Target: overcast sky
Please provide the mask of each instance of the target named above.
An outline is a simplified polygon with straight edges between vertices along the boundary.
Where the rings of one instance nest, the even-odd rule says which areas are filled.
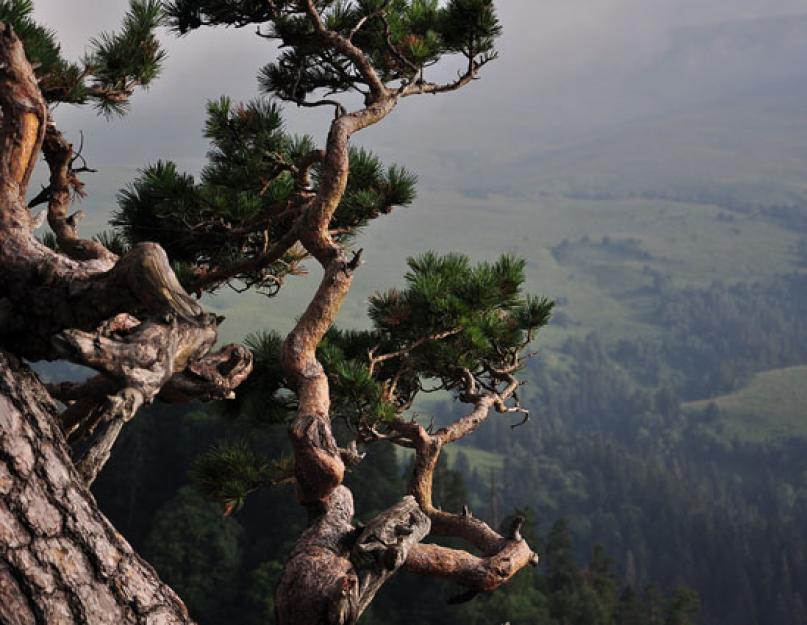
[[[741,101],[768,90],[803,84],[807,57],[807,0],[497,0],[504,27],[500,59],[486,68],[481,80],[455,94],[409,99],[381,124],[361,133],[355,140],[379,153],[385,161],[402,163],[420,175],[420,198],[414,207],[373,225],[379,233],[402,228],[422,246],[441,247],[442,233],[421,231],[404,220],[422,220],[438,203],[465,201],[461,193],[470,189],[484,193],[486,180],[510,180],[503,172],[520,172],[514,186],[531,189],[533,156],[552,153],[554,149],[628,130],[645,121],[681,111],[720,110],[720,101]],[[189,172],[199,171],[207,147],[201,135],[206,100],[225,94],[241,100],[257,96],[256,71],[272,58],[272,46],[248,29],[206,29],[181,38],[161,33],[169,55],[163,75],[148,92],[136,94],[130,115],[109,124],[89,110],[61,106],[55,114],[62,129],[75,139],[82,129],[87,139],[85,153],[100,173],[85,177],[90,197],[81,204],[89,216],[82,226],[85,233],[104,228],[117,191],[135,176],[137,168],[160,159],[172,159]],[[38,17],[60,33],[67,57],[79,58],[92,35],[116,28],[128,0],[34,0]],[[226,339],[239,339],[266,304],[262,298],[241,296],[251,304],[227,309]],[[329,119],[328,111],[288,110],[289,129],[312,134],[322,144]],[[299,313],[291,298],[275,300],[273,320],[280,327]],[[291,282],[284,291],[314,287],[314,280]],[[386,254],[385,249],[367,249],[368,264]],[[402,259],[385,259],[389,267],[402,267]],[[481,233],[467,232],[469,247]],[[362,283],[366,291],[386,286]]]
[[[482,80],[457,94],[411,100],[380,127],[362,133],[359,141],[373,146],[389,159],[401,160],[415,169],[443,159],[446,153],[467,150],[499,161],[513,154],[552,147],[622,123],[706,101],[772,81],[801,77],[807,61],[807,21],[782,20],[773,34],[765,17],[807,15],[805,0],[501,0],[497,3],[504,26],[500,60],[486,68]],[[136,94],[131,115],[112,124],[95,119],[91,111],[62,108],[57,117],[68,132],[83,128],[88,134],[88,154],[110,165],[138,166],[158,158],[174,158],[193,170],[199,166],[206,147],[200,135],[205,100],[225,94],[244,100],[256,95],[255,72],[272,57],[272,46],[248,29],[206,29],[178,39],[165,32],[163,38],[169,54],[164,74],[149,92]],[[60,33],[67,56],[77,58],[92,35],[116,27],[127,0],[34,0],[38,17]],[[327,113],[290,111],[290,127],[323,136]],[[782,23],[796,23],[782,33]]]

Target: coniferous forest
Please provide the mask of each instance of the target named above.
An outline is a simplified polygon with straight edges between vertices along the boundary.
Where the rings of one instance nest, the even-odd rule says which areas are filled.
[[[75,58],[31,0],[0,0],[0,625],[807,625],[807,92],[778,75],[793,57],[807,59],[807,13],[749,18],[760,6],[686,18],[668,31],[668,56],[642,60],[642,71],[654,75],[634,95],[653,103],[641,116],[617,115],[600,130],[568,113],[581,129],[563,131],[561,105],[550,107],[545,147],[526,147],[529,127],[540,125],[526,84],[540,74],[538,54],[488,91],[484,121],[453,106],[474,94],[526,39],[521,16],[501,0],[126,0],[117,31],[102,32]],[[219,94],[196,105],[207,150],[189,158],[178,150],[109,174],[60,115],[66,106],[89,111],[112,126],[123,121],[171,65],[176,43],[211,33],[252,37],[266,45],[249,100]],[[686,81],[725,55],[747,60],[774,48],[762,69],[748,61],[722,96],[684,97],[661,109],[658,76]],[[555,60],[581,84],[571,108],[607,119],[608,91],[592,74],[575,74],[575,59]],[[504,117],[490,103],[517,99],[524,88],[515,126],[487,142]],[[446,146],[422,128],[464,123]],[[114,206],[93,204],[93,179],[113,189]],[[296,131],[305,114],[320,115],[321,135]],[[387,160],[391,144],[415,159],[412,170]],[[358,133],[385,120],[399,135]],[[452,103],[409,118],[425,100]],[[79,200],[95,215],[80,229]]]
[[[458,607],[447,604],[454,590],[448,585],[426,589],[422,579],[405,577],[392,583],[366,618],[369,623],[675,623],[804,623],[805,551],[807,547],[807,446],[795,438],[774,442],[733,441],[720,425],[720,408],[712,401],[689,411],[683,404],[705,392],[719,394],[743,384],[756,368],[784,367],[807,361],[803,278],[793,274],[769,285],[717,285],[697,293],[660,287],[655,318],[669,327],[659,342],[621,341],[612,344],[593,334],[566,342],[557,350],[564,366],[535,357],[529,365],[528,405],[540,406],[540,416],[514,431],[507,420],[487,423],[477,446],[460,449],[441,464],[436,474],[435,499],[447,511],[465,507],[504,527],[515,513],[528,518],[527,530],[543,559],[538,569],[524,572],[511,586]],[[281,457],[286,444],[284,428],[254,421],[246,394],[242,415],[190,409],[183,415],[152,410],[122,438],[119,450],[95,488],[114,520],[186,596],[198,598],[212,622],[260,622],[261,611],[273,609],[258,588],[273,584],[281,564],[275,559],[304,521],[287,507],[288,492],[257,492],[231,518],[203,495],[197,472],[207,453],[226,442]],[[370,457],[347,478],[366,510],[379,510],[393,500],[405,481],[408,458],[388,446],[369,450]],[[774,320],[767,304],[774,297],[782,303]],[[180,519],[194,519],[192,535],[180,526]],[[442,403],[443,418],[450,419],[454,405]],[[490,456],[504,458],[501,464],[491,468]],[[680,337],[690,337],[686,351],[679,343]],[[161,437],[168,421],[171,436]],[[216,578],[202,573],[213,566]]]

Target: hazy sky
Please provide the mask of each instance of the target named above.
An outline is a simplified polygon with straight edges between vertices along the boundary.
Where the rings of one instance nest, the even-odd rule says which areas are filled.
[[[411,224],[427,223],[432,210],[450,201],[465,208],[463,190],[485,191],[488,181],[532,190],[534,158],[578,142],[631,129],[634,125],[678,111],[721,111],[721,101],[740,100],[785,85],[802,85],[807,64],[807,0],[498,0],[504,30],[500,59],[486,68],[481,80],[455,94],[409,99],[386,121],[357,135],[356,141],[376,150],[386,162],[401,162],[420,176],[420,196],[415,206],[372,225],[381,240],[407,232],[413,246],[440,248],[447,233],[419,230]],[[56,121],[73,138],[83,129],[87,139],[85,153],[100,173],[85,177],[90,196],[82,205],[88,215],[82,232],[104,228],[117,191],[133,178],[137,168],[161,158],[174,160],[193,173],[203,165],[206,145],[201,135],[205,101],[226,94],[241,100],[256,96],[256,71],[272,58],[272,46],[249,29],[199,30],[181,39],[162,33],[169,55],[163,75],[147,93],[137,93],[129,116],[109,124],[88,109],[58,108]],[[127,0],[34,0],[39,18],[60,33],[66,55],[78,59],[91,36],[117,26]],[[228,307],[225,337],[237,340],[264,311],[265,299],[253,296],[248,306]],[[311,133],[322,144],[330,112],[288,109],[289,129]],[[290,297],[273,301],[273,323],[281,325],[299,313]],[[381,244],[365,253],[369,263],[379,263],[398,273],[404,258],[390,258]],[[484,236],[469,225],[462,237],[473,254],[475,237]],[[285,292],[316,286],[313,280],[291,281]],[[362,282],[363,293],[389,286]],[[493,204],[506,211],[507,199]],[[361,301],[352,310],[365,310]],[[454,68],[444,68],[450,78]]]
[[[389,159],[401,160],[416,169],[427,169],[456,151],[502,163],[514,154],[550,148],[623,123],[778,81],[801,78],[807,62],[807,21],[788,19],[773,29],[763,18],[799,15],[807,18],[806,0],[500,0],[498,4],[505,34],[501,43],[501,59],[487,68],[481,81],[456,94],[410,100],[380,127],[364,132],[358,140],[371,145]],[[131,115],[110,125],[93,117],[92,111],[58,110],[58,118],[67,131],[83,128],[88,134],[87,154],[106,163],[135,167],[158,158],[173,158],[195,170],[201,162],[205,147],[200,135],[205,100],[224,94],[243,99],[255,96],[257,68],[272,58],[272,47],[248,29],[201,30],[180,39],[163,33],[169,56],[163,76],[149,92],[136,94]],[[80,56],[89,37],[103,29],[115,29],[127,0],[35,0],[38,17],[60,33],[67,56]],[[290,111],[290,127],[323,136],[327,113]]]

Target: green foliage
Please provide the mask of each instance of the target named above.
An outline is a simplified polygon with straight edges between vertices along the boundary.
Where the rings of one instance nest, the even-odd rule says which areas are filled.
[[[548,322],[553,305],[549,300],[522,296],[521,290],[524,282],[524,261],[507,255],[495,262],[472,265],[467,257],[455,254],[439,255],[430,252],[408,261],[410,270],[405,276],[406,288],[378,294],[371,298],[369,314],[382,340],[385,353],[406,349],[425,337],[449,334],[438,340],[428,340],[409,352],[406,361],[407,369],[412,371],[407,380],[413,389],[419,385],[412,377],[437,379],[448,389],[460,388],[464,383],[464,370],[480,375],[508,367],[518,360],[519,353],[533,337],[535,332]]]
[[[235,400],[226,405],[227,414],[241,420],[254,427],[263,427],[275,424],[284,424],[291,417],[296,406],[296,398],[288,388],[281,366],[280,356],[283,338],[276,332],[259,332],[248,336],[244,342],[252,350],[254,366],[252,374],[241,386]]]
[[[90,41],[91,48],[84,62],[92,75],[90,91],[96,96],[99,109],[106,114],[124,112],[134,84],[146,87],[159,75],[165,56],[154,34],[157,27],[161,25],[163,18],[161,0],[130,0],[130,7],[118,32],[102,33]]]
[[[288,233],[296,217],[287,207],[294,194],[303,191],[316,191],[318,178],[316,168],[312,177],[313,189],[298,189],[294,183],[299,164],[314,148],[311,137],[290,135],[284,128],[281,111],[277,104],[259,100],[236,105],[227,97],[208,102],[205,136],[211,141],[208,159],[199,179],[179,172],[173,162],[158,162],[143,169],[137,179],[118,194],[119,207],[112,222],[127,242],[152,241],[162,244],[173,263],[183,263],[182,280],[187,289],[196,290],[197,283],[212,291],[221,286],[221,281],[205,282],[206,276],[219,269],[225,270],[259,256]],[[415,177],[402,168],[394,166],[384,169],[377,157],[364,149],[352,149],[350,173],[347,190],[331,221],[334,238],[344,242],[370,221],[398,206],[408,206],[414,199]],[[298,272],[304,256],[298,247],[294,247],[275,262],[236,272],[239,288],[253,288],[267,295],[277,294],[285,278]]]
[[[129,243],[147,240],[159,242],[172,260],[181,261],[195,258],[193,252],[203,246],[198,234],[191,233],[182,221],[182,216],[186,211],[192,215],[202,209],[201,202],[196,193],[195,182],[192,176],[179,174],[174,163],[161,161],[142,170],[140,177],[118,194],[119,211],[113,216],[111,223]]]
[[[410,407],[417,394],[426,386],[454,391],[459,394],[468,390],[468,374],[485,384],[498,384],[500,370],[513,371],[518,368],[522,351],[549,319],[553,304],[545,299],[522,295],[525,261],[506,255],[493,263],[472,264],[466,256],[427,254],[410,260],[405,289],[388,291],[370,298],[370,314],[376,328],[366,331],[329,330],[318,348],[318,357],[330,379],[332,415],[345,421],[353,429],[380,427]],[[255,373],[239,395],[246,398],[238,408],[241,413],[251,414],[253,406],[267,415],[270,422],[283,420],[293,407],[293,395],[287,387],[279,366],[281,339],[277,334],[265,333],[248,339],[256,357]],[[368,160],[358,173],[371,178],[378,169]]]
[[[0,0],[0,20],[12,24],[23,42],[28,59],[32,62],[44,97],[50,103],[64,102],[75,104],[93,103],[103,114],[124,114],[135,87],[149,85],[159,74],[165,55],[155,36],[155,29],[162,24],[162,8],[159,0],[131,0],[119,31],[99,35],[90,41],[89,51],[79,63],[64,60],[55,32],[37,23],[33,18],[33,2],[29,0]]]
[[[493,52],[495,39],[501,34],[501,27],[497,18],[493,0],[450,0],[442,16],[442,34],[445,50],[453,52],[461,53],[467,57],[472,58],[481,53],[488,54]]]
[[[178,32],[182,34],[205,25],[212,25],[245,26],[251,23],[260,23],[268,20],[271,15],[268,4],[265,0],[170,0],[165,3],[165,11],[170,20],[169,24]],[[289,4],[289,2],[284,1],[275,3],[281,6]]]
[[[206,619],[222,618],[222,606],[237,590],[237,575],[241,558],[240,542],[242,531],[238,525],[225,517],[211,504],[203,500],[195,490],[185,487],[156,514],[144,548],[145,555],[160,572],[161,577],[179,593],[193,614],[204,615]]]
[[[39,66],[38,75],[47,75],[67,69],[67,65],[61,57],[60,47],[57,41],[55,32],[36,23],[33,18],[33,12],[34,8],[32,0],[0,0],[0,21],[11,25],[23,42],[26,54],[31,63]]]
[[[370,302],[370,313],[377,327],[366,331],[349,331],[331,328],[318,346],[317,356],[330,380],[331,417],[342,421],[359,437],[386,429],[389,423],[410,408],[417,394],[426,386],[454,391],[457,395],[470,391],[468,375],[490,389],[501,383],[499,369],[516,370],[520,365],[521,353],[539,328],[548,322],[553,303],[547,300],[522,296],[525,262],[507,254],[493,263],[472,264],[466,256],[427,254],[409,260],[406,289],[378,295]],[[254,355],[254,371],[225,410],[245,425],[262,427],[286,422],[296,410],[296,396],[285,377],[281,364],[283,340],[277,332],[263,332],[248,336],[247,343]],[[267,460],[241,444],[220,446],[201,458],[195,469],[195,478],[207,495],[231,508],[239,507],[248,494],[272,481]],[[367,155],[356,172],[357,178],[373,179],[380,167]],[[443,502],[458,508],[464,502]]]
[[[102,231],[94,236],[93,239],[100,243],[110,251],[120,256],[126,253],[130,249],[124,237],[120,233],[112,231]]]
[[[51,232],[45,232],[39,239],[42,244],[49,248],[53,250],[58,250],[58,243],[55,235]]]
[[[390,213],[395,206],[410,206],[415,198],[416,177],[405,169],[394,165],[385,170],[377,156],[362,148],[350,148],[350,172],[345,193],[332,221],[332,227],[338,229],[356,230],[381,215]]]
[[[488,60],[496,55],[494,42],[502,32],[492,0],[452,0],[444,5],[435,0],[341,0],[316,3],[326,27],[345,36],[353,35],[352,40],[372,62],[384,81],[410,80],[446,55],[460,53],[472,63]],[[181,34],[206,25],[245,26],[249,24],[266,25],[265,36],[279,40],[282,49],[276,60],[262,68],[259,79],[264,91],[291,101],[305,102],[309,95],[324,91],[332,95],[362,88],[362,79],[356,75],[349,60],[342,54],[323,47],[308,17],[299,4],[285,0],[268,3],[256,0],[173,0],[165,5],[171,26]]]
[[[519,368],[522,351],[549,319],[553,304],[546,299],[522,295],[525,261],[506,255],[493,263],[472,264],[466,256],[428,254],[410,260],[405,289],[388,291],[370,298],[370,314],[376,328],[366,331],[329,330],[318,348],[318,357],[330,379],[332,417],[344,420],[351,429],[358,431],[380,427],[409,408],[417,395],[425,387],[446,389],[461,394],[469,390],[469,375],[482,384],[495,385],[501,381],[501,370],[512,372]],[[258,398],[253,405],[268,415],[286,416],[293,406],[292,393],[286,388],[279,365],[281,338],[276,334],[264,334],[250,339],[256,358],[256,370],[241,396]],[[365,162],[359,173],[370,178],[375,174],[371,162]],[[273,409],[280,399],[279,410]]]
[[[196,460],[191,475],[193,480],[202,492],[210,499],[224,505],[226,515],[231,514],[241,508],[248,494],[275,481],[289,477],[292,471],[289,459],[282,459],[270,463],[265,456],[252,450],[247,443],[240,441],[227,441],[218,444]]]

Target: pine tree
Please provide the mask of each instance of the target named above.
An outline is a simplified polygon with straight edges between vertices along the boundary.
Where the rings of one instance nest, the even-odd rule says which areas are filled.
[[[400,569],[453,581],[465,588],[464,598],[496,589],[537,558],[521,533],[519,517],[501,534],[468,511],[442,511],[432,503],[433,480],[443,446],[467,437],[493,412],[526,419],[518,394],[525,349],[549,320],[552,302],[523,293],[525,261],[508,255],[482,264],[442,251],[410,259],[404,287],[377,294],[370,302],[371,329],[345,333],[332,325],[362,261],[353,244],[365,224],[414,201],[415,176],[397,165],[385,166],[371,152],[351,146],[353,135],[389,116],[403,98],[456,91],[471,84],[497,55],[495,45],[501,30],[492,0],[177,0],[132,0],[120,30],[95,37],[81,62],[64,60],[53,32],[33,21],[31,0],[0,0],[0,105],[2,112],[0,171],[0,339],[4,396],[15,410],[3,411],[1,456],[16,461],[9,492],[29,492],[12,506],[21,534],[58,537],[67,553],[86,554],[50,563],[59,581],[57,592],[41,590],[37,556],[11,561],[12,600],[0,606],[0,617],[11,624],[48,620],[63,609],[88,622],[189,623],[184,606],[101,516],[87,490],[108,459],[117,436],[144,403],[229,399],[254,370],[246,396],[235,405],[257,425],[289,420],[291,455],[271,458],[242,441],[219,444],[196,464],[196,479],[228,514],[237,514],[250,494],[277,483],[292,483],[310,519],[280,573],[274,604],[279,625],[355,623],[381,586]],[[78,235],[79,214],[68,214],[73,196],[84,194],[81,156],[58,129],[53,104],[93,105],[109,117],[124,114],[136,89],[155,80],[165,59],[154,30],[162,24],[180,34],[215,26],[256,27],[260,36],[280,43],[280,53],[260,70],[261,99],[238,104],[225,97],[208,104],[205,134],[211,144],[207,164],[197,180],[167,161],[150,164],[121,194],[112,232],[88,241]],[[307,262],[319,263],[324,275],[316,293],[288,336],[256,335],[249,346],[230,345],[213,352],[221,317],[205,312],[195,296],[229,285],[274,296]],[[414,449],[415,459],[405,497],[356,527],[352,492],[344,485],[345,471],[365,459],[362,447],[386,443]],[[468,408],[464,416],[436,430],[412,418],[411,407],[424,389],[440,389]],[[18,360],[66,360],[92,368],[98,374],[84,383],[41,386]],[[301,107],[330,107],[334,114],[325,143],[286,130],[281,101]],[[28,201],[26,189],[40,152],[50,171],[50,185]],[[481,556],[423,541],[430,534],[467,541]],[[442,84],[431,80],[435,64],[461,63],[457,79]],[[42,203],[53,235],[37,240],[32,207]],[[57,429],[44,425],[57,411],[54,398],[65,404]],[[350,439],[338,445],[333,424],[341,424]],[[24,458],[30,446],[39,470],[32,474]]]
[[[695,616],[700,608],[700,601],[697,594],[692,590],[686,587],[679,587],[675,592],[668,605],[665,625],[691,625]]]

